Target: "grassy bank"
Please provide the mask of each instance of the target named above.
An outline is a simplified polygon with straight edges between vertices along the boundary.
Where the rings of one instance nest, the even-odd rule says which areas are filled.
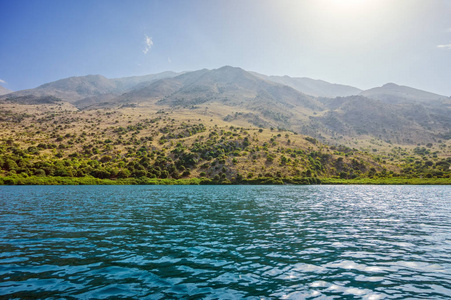
[[[137,178],[115,179],[102,179],[91,177],[49,177],[31,176],[27,177],[11,176],[6,177],[0,177],[0,185],[189,185],[208,184],[210,180],[201,178],[183,179],[171,179]]]
[[[320,180],[313,178],[278,178],[266,177],[251,179],[244,179],[232,182],[227,179],[217,180],[201,177],[203,178],[173,179],[163,179],[142,177],[138,178],[114,179],[103,179],[95,178],[90,176],[86,177],[71,177],[43,176],[30,176],[26,177],[18,176],[8,176],[6,177],[0,177],[0,185],[198,185],[219,184],[224,185],[228,184],[271,185],[294,184],[319,184]]]
[[[451,178],[407,178],[397,177],[395,178],[367,178],[345,179],[327,178],[321,180],[322,184],[344,184],[377,185],[451,185]]]
[[[206,178],[170,179],[163,179],[140,177],[142,178],[110,179],[102,179],[91,177],[83,177],[31,176],[27,177],[17,176],[8,176],[6,177],[0,177],[0,185],[197,185],[220,184],[257,185],[276,185],[291,184],[296,185],[319,184],[335,184],[346,185],[354,184],[395,185],[451,185],[451,178],[370,178],[348,179],[326,178],[319,179],[315,178],[303,177],[278,178],[266,177],[251,179],[244,179],[232,182],[226,179],[219,181]]]

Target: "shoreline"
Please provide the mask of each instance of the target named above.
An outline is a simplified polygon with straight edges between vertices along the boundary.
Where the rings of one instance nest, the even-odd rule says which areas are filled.
[[[31,176],[27,177],[15,176],[8,176],[4,177],[0,177],[0,185],[96,185],[451,185],[451,178],[405,178],[401,177],[383,178],[359,178],[353,179],[294,177],[290,178],[278,178],[266,177],[251,179],[244,179],[232,182],[228,180],[217,181],[207,178],[165,179],[149,178],[145,177],[137,178],[115,179],[102,179],[91,177],[53,177]]]

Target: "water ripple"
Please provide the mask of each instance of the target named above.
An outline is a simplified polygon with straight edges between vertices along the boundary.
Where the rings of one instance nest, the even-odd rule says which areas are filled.
[[[451,298],[451,187],[412,186],[166,186],[58,187],[0,187],[0,298],[25,298],[110,299],[123,298],[158,299],[177,298],[210,299],[401,299],[410,298],[445,299]]]

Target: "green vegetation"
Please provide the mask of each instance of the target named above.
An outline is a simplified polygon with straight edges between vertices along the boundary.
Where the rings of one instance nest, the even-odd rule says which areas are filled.
[[[322,184],[352,184],[357,185],[361,184],[368,185],[451,185],[451,178],[408,178],[398,177],[396,178],[366,178],[350,179],[346,179],[328,178],[322,179]]]
[[[164,179],[140,177],[142,178],[110,179],[102,179],[91,177],[62,177],[48,176],[44,177],[34,176],[25,177],[19,176],[7,176],[5,177],[0,177],[0,185],[221,185],[228,184],[251,185],[283,185],[287,184],[296,185],[322,184],[325,185],[336,184],[340,185],[344,184],[361,185],[447,185],[451,184],[451,178],[445,178],[368,178],[348,179],[326,178],[321,179],[315,178],[278,178],[266,177],[254,179],[243,179],[232,182],[225,180],[221,180],[217,181],[203,177],[199,178],[177,179]]]
[[[45,110],[32,113],[28,111],[8,112],[0,121],[2,132],[0,139],[0,184],[317,184],[321,183],[384,184],[451,184],[451,157],[441,156],[433,144],[411,149],[394,147],[387,153],[366,153],[342,145],[332,146],[321,144],[318,140],[281,129],[263,129],[250,126],[240,127],[218,120],[203,121],[196,115],[181,116],[162,111],[141,113],[133,110],[114,111],[110,110],[70,111],[51,106]]]

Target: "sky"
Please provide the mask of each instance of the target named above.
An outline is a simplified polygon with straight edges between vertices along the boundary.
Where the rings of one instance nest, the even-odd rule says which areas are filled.
[[[0,0],[0,85],[13,90],[33,88],[45,83],[68,77],[98,74],[111,78],[151,74],[167,71],[191,71],[205,68],[213,69],[229,65],[269,75],[286,75],[294,77],[306,77],[368,89],[391,82],[451,96],[451,0],[210,0],[120,1],[110,0]]]

